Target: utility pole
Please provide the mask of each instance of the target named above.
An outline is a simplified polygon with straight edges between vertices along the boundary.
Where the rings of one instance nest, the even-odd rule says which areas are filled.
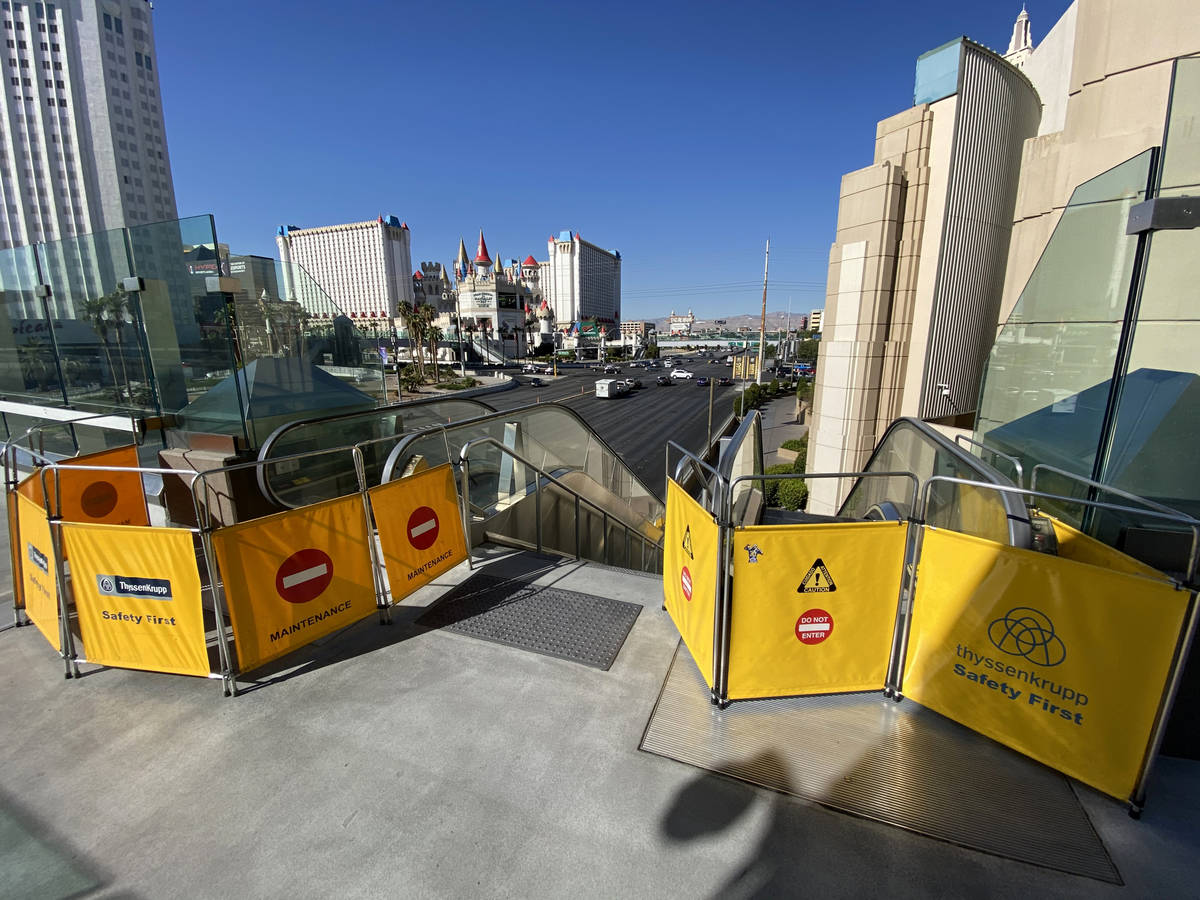
[[[760,342],[757,367],[756,382],[761,381],[765,357],[765,324],[767,293],[770,237],[767,238],[764,264],[764,278],[760,330]]]

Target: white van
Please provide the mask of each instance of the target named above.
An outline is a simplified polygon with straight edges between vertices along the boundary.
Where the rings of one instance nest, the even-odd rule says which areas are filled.
[[[595,397],[611,398],[619,396],[628,391],[628,385],[622,379],[603,379],[595,381]]]

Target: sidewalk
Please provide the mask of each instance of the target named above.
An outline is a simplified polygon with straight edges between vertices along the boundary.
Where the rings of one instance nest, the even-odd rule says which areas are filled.
[[[782,459],[777,451],[785,441],[803,437],[808,434],[809,424],[799,424],[796,415],[797,404],[793,393],[769,402],[760,411],[763,421],[763,463],[765,467],[781,463],[790,463],[791,459]]]

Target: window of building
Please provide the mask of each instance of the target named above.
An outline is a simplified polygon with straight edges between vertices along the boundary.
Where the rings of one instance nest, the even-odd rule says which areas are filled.
[[[141,52],[135,52],[135,62],[137,66],[141,67],[143,64],[143,58]]]
[[[12,77],[11,80],[11,84],[19,86],[21,80],[17,77]]]
[[[122,19],[116,16],[113,20],[114,29],[117,34],[123,34],[123,26]]]
[[[103,13],[103,23],[106,30],[112,30],[113,25],[112,21],[112,17],[107,13]]]
[[[147,54],[144,58],[145,69],[148,71],[152,71],[152,64],[151,57]]]
[[[11,39],[9,39],[8,41],[7,39],[7,44],[8,48],[13,49],[15,48],[15,41]]]

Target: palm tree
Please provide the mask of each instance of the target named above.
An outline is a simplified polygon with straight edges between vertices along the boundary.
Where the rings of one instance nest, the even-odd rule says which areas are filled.
[[[94,330],[100,338],[102,342],[103,351],[107,361],[109,374],[113,381],[115,401],[119,403],[121,399],[118,386],[108,337],[110,330],[110,295],[105,295],[100,297],[85,299],[81,304],[84,315],[91,323]]]
[[[436,325],[430,324],[427,333],[430,351],[434,372],[434,378],[435,384],[440,382],[440,373],[437,360],[437,353],[438,345],[443,337],[442,329]]]
[[[499,333],[501,342],[501,355],[506,356],[506,339],[512,334],[512,330],[506,322],[500,325]]]
[[[524,322],[524,329],[526,337],[526,356],[532,356],[531,350],[533,330],[537,327],[538,321],[535,315],[528,313]]]

